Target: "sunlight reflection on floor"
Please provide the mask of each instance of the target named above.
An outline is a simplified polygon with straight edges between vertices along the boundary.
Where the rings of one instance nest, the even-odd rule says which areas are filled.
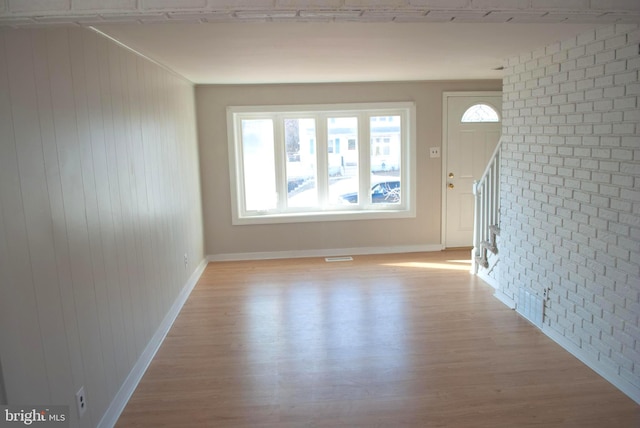
[[[445,263],[414,262],[388,263],[383,264],[384,266],[407,267],[413,268],[432,269],[458,270],[463,271],[470,271],[471,265],[471,260],[446,260],[448,261]]]

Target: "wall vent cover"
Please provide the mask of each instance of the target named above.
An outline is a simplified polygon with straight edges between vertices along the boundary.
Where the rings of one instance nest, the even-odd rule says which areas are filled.
[[[343,256],[339,257],[326,257],[325,260],[327,262],[338,262],[353,261],[353,258],[350,256]]]
[[[542,297],[521,287],[519,290],[518,297],[517,312],[527,319],[539,328],[542,328],[544,313],[544,301]]]

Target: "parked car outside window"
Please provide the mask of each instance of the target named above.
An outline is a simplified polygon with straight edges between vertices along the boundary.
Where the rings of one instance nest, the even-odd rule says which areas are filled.
[[[382,181],[373,185],[371,189],[371,203],[381,203],[388,204],[400,202],[400,180],[390,180],[388,181]],[[358,204],[358,192],[351,192],[340,195],[342,202],[345,203]]]

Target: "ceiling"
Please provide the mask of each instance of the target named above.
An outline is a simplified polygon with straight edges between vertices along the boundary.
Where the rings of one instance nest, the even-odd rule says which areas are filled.
[[[507,58],[537,49],[572,37],[600,25],[640,23],[640,0],[193,0],[0,0],[0,27],[27,28],[55,25],[73,25],[93,28],[198,84],[300,83],[322,82],[485,79],[499,79],[503,76],[499,68]]]
[[[382,81],[482,79],[502,79],[502,73],[498,69],[505,59],[565,39],[591,28],[596,24],[426,23],[265,22],[261,23],[157,24],[133,24],[99,25],[97,29],[192,81],[199,84],[229,84]]]

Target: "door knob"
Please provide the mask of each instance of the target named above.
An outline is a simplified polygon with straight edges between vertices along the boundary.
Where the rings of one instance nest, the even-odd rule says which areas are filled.
[[[451,171],[448,175],[449,178],[453,178],[454,176],[454,175]]]
[[[453,189],[454,188],[454,184],[453,183],[449,183],[448,186],[449,189]]]

